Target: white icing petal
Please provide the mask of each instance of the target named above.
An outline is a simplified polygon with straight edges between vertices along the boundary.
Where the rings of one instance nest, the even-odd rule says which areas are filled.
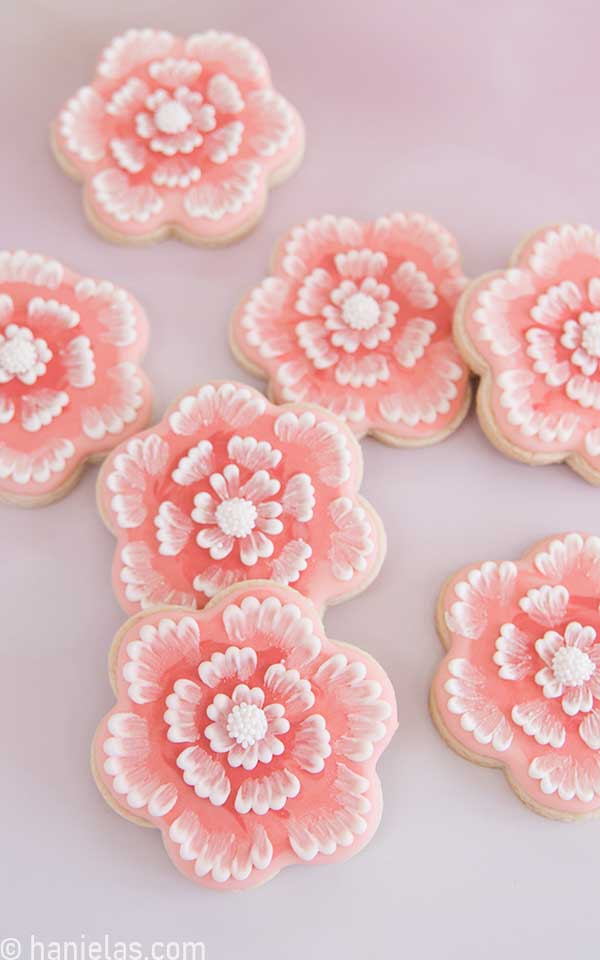
[[[63,282],[64,270],[60,263],[38,254],[30,254],[22,250],[13,252],[7,251],[0,252],[0,283],[12,281],[30,283],[37,286],[56,288]]]
[[[274,663],[269,666],[265,672],[264,681],[266,687],[277,701],[283,704],[285,708],[286,716],[293,718],[299,713],[303,713],[314,705],[315,700],[309,680],[301,677],[298,671],[294,669],[288,669],[281,663]]]
[[[534,758],[529,767],[529,775],[534,779],[539,780],[542,792],[547,795],[557,793],[562,800],[570,801],[576,798],[584,803],[589,803],[596,797],[600,796],[600,767],[596,757],[591,758],[587,763],[583,763],[571,756],[553,752]]]
[[[229,167],[230,175],[223,179],[213,180],[201,180],[190,188],[184,199],[184,207],[189,216],[195,218],[203,218],[213,221],[220,221],[226,216],[236,215],[253,202],[262,185],[260,164],[244,159],[233,162]]]
[[[500,636],[496,641],[496,651],[493,657],[494,662],[500,666],[499,674],[503,679],[512,680],[520,680],[532,673],[534,669],[532,651],[533,645],[529,636],[519,629],[512,623],[505,623],[500,628]]]
[[[535,294],[535,288],[527,270],[510,269],[498,277],[493,278],[478,294],[477,299],[478,306],[473,313],[473,318],[479,328],[477,334],[479,339],[490,344],[490,351],[497,356],[505,357],[514,354],[520,347],[520,341],[514,334],[507,315],[513,301]]]
[[[163,201],[153,187],[148,185],[133,185],[127,173],[116,168],[108,168],[96,174],[91,181],[94,198],[101,209],[122,223],[145,223],[160,213],[163,208]]]
[[[437,327],[433,321],[417,317],[408,320],[394,345],[394,354],[401,367],[410,368],[414,367],[416,363],[424,354]]]
[[[485,745],[490,744],[498,753],[509,749],[513,739],[513,732],[506,717],[493,701],[486,696],[485,687],[485,678],[481,671],[467,660],[462,658],[449,661],[448,667],[451,677],[444,685],[445,689],[450,695],[448,702],[448,709],[452,713],[460,716],[460,722],[463,729],[472,733],[477,742]]]
[[[164,719],[169,728],[167,735],[169,741],[177,743],[193,743],[199,739],[200,733],[197,722],[198,706],[202,698],[202,691],[199,686],[189,679],[178,679],[174,685],[172,694],[167,695],[166,702],[167,709],[164,714]]]
[[[533,588],[528,591],[527,595],[519,601],[519,606],[536,622],[546,626],[553,626],[564,620],[567,614],[569,601],[569,591],[562,585],[552,586],[545,584],[538,588]]]
[[[113,79],[119,79],[135,69],[139,65],[168,54],[174,44],[174,37],[168,32],[146,28],[144,29],[131,29],[113,39],[109,46],[104,51],[98,69],[101,76]]]
[[[81,411],[82,426],[86,435],[95,440],[102,439],[108,434],[115,435],[123,432],[126,425],[135,421],[138,411],[143,404],[143,383],[137,367],[132,362],[124,361],[106,371],[106,378],[110,388],[109,401],[101,406],[89,406]]]
[[[285,584],[296,583],[300,577],[301,573],[307,568],[308,561],[312,555],[312,547],[301,539],[295,539],[287,542],[272,564],[272,578],[275,582]]]
[[[253,868],[264,870],[271,864],[273,849],[266,830],[261,826],[251,828],[248,838],[240,838],[232,833],[217,833],[202,826],[198,817],[188,809],[174,820],[169,829],[169,837],[179,848],[179,855],[185,861],[194,861],[195,872],[200,878],[210,873],[214,882],[225,883],[231,876],[237,880],[246,880]]]
[[[403,261],[393,274],[393,281],[396,289],[404,295],[412,306],[419,310],[426,310],[434,308],[438,303],[438,298],[435,290],[435,286],[424,271],[419,270],[413,261]]]
[[[287,411],[278,417],[274,424],[274,433],[282,442],[306,447],[319,465],[319,476],[322,482],[329,486],[335,486],[348,480],[350,472],[351,453],[344,434],[334,422],[327,420],[318,420],[313,411],[305,411],[300,415]]]
[[[199,746],[191,746],[183,750],[177,759],[177,765],[183,772],[183,779],[188,785],[193,786],[198,797],[209,800],[212,805],[219,806],[224,805],[231,791],[231,783],[220,763],[212,759],[208,753]]]
[[[302,769],[313,774],[320,773],[325,767],[325,759],[331,755],[330,736],[325,720],[321,715],[315,714],[304,719],[298,726],[295,732],[295,738],[291,753],[295,760]],[[343,750],[341,752],[348,756]]]
[[[229,75],[246,82],[263,82],[268,80],[268,69],[265,61],[257,48],[246,39],[227,32],[211,30],[190,36],[186,42],[186,54],[204,64],[219,64]]]
[[[553,747],[560,748],[565,744],[566,732],[563,722],[554,713],[551,705],[545,699],[538,699],[529,702],[515,705],[512,710],[512,720],[523,728],[524,732],[535,739],[541,745],[549,744]]]
[[[165,501],[160,504],[157,514],[153,520],[157,529],[157,539],[160,544],[159,551],[162,556],[177,556],[186,546],[192,533],[193,525],[189,516],[173,503],[169,501]]]
[[[304,472],[291,477],[286,485],[282,500],[283,511],[291,515],[300,522],[309,522],[313,517],[315,502],[315,495],[314,488],[309,475]]]
[[[226,163],[228,159],[237,155],[241,145],[244,132],[244,126],[242,122],[238,121],[233,121],[230,123],[219,127],[206,138],[208,156],[213,163],[220,164]]]
[[[266,88],[249,93],[247,100],[247,106],[248,112],[252,119],[252,133],[249,137],[249,144],[260,157],[271,157],[287,147],[295,130],[294,114],[291,107],[283,97],[271,88]]]
[[[543,238],[536,243],[528,265],[538,275],[545,278],[551,278],[555,277],[562,263],[570,259],[579,252],[590,255],[596,259],[600,259],[600,235],[588,225],[576,225],[567,224],[548,231]]]
[[[295,797],[300,793],[300,782],[296,776],[284,767],[283,769],[258,778],[250,778],[242,781],[235,798],[235,810],[242,815],[252,812],[258,815],[264,815],[270,810],[281,810],[285,806],[287,799]]]
[[[231,604],[226,607],[223,613],[223,622],[229,640],[239,646],[245,646],[246,639],[254,645],[260,637],[270,646],[282,649],[289,654],[287,666],[293,666],[292,661],[302,664],[309,662],[318,654],[321,648],[320,638],[315,634],[312,621],[302,615],[300,609],[294,604],[282,604],[279,598],[272,596],[262,601],[250,596],[244,598],[240,605]]]
[[[452,402],[458,395],[457,382],[463,377],[463,371],[458,364],[444,356],[439,356],[432,359],[428,377],[417,385],[408,382],[395,387],[396,392],[389,394],[379,401],[379,410],[384,419],[391,423],[402,422],[409,426],[414,427],[421,422],[431,424],[441,415],[448,414]]]
[[[511,561],[504,561],[499,564],[488,560],[481,567],[468,571],[467,580],[456,583],[454,590],[457,599],[446,614],[446,622],[449,630],[471,639],[477,639],[482,635],[487,625],[487,600],[498,600],[504,605],[512,598],[517,575],[516,565]]]
[[[69,402],[69,397],[66,392],[45,388],[37,390],[30,394],[24,394],[21,398],[21,423],[24,429],[29,432],[36,432],[48,425],[59,416],[64,408]]]
[[[66,107],[61,113],[59,119],[59,129],[69,151],[77,155],[83,161],[93,163],[102,159],[105,155],[106,138],[105,103],[102,97],[92,87],[83,87],[68,102]]]
[[[118,525],[122,528],[134,528],[141,525],[147,514],[144,495],[148,477],[156,477],[165,471],[169,457],[169,445],[157,434],[150,434],[143,438],[136,437],[129,441],[123,453],[118,453],[114,458],[111,471],[108,475],[106,482],[107,487],[114,495],[111,500],[111,507],[115,514]]]
[[[216,651],[208,661],[204,661],[199,665],[198,672],[201,680],[207,687],[216,688],[224,680],[235,679],[241,681],[247,681],[255,671],[257,666],[257,658],[255,650],[251,647],[240,648],[235,646],[231,646],[223,653]]]
[[[78,336],[68,343],[61,353],[62,361],[66,369],[68,382],[73,388],[85,388],[91,386],[95,383],[95,361],[90,339],[85,336]]]
[[[75,448],[72,442],[66,439],[56,439],[29,453],[11,448],[6,444],[0,441],[0,479],[12,479],[16,484],[25,485],[32,482],[43,484],[49,480],[52,474],[58,474],[64,471],[67,461],[75,455]]]
[[[235,114],[241,112],[244,107],[244,102],[239,88],[235,82],[225,73],[216,73],[210,79],[207,88],[207,92],[208,98],[217,110],[222,113]]]
[[[80,278],[75,287],[75,292],[79,300],[85,303],[89,300],[96,300],[97,318],[104,330],[100,335],[100,341],[119,347],[128,346],[136,341],[138,335],[136,315],[132,299],[123,289],[114,286],[110,281],[96,281],[90,278]]]
[[[291,815],[286,822],[290,845],[298,857],[305,861],[313,860],[318,854],[331,855],[340,847],[350,847],[357,836],[364,834],[367,828],[365,816],[371,809],[371,802],[365,795],[369,787],[369,781],[348,768],[344,764],[338,763],[331,798],[332,803],[326,808],[316,805],[307,814],[298,817]]]
[[[162,680],[166,673],[173,667],[179,664],[189,667],[193,664],[199,653],[200,635],[198,624],[192,617],[187,616],[181,618],[176,622],[168,618],[161,619],[156,626],[144,623],[139,630],[139,640],[131,641],[127,646],[128,659],[123,666],[123,677],[129,683],[128,691],[129,697],[136,703],[142,704],[156,701],[162,697]]]
[[[369,518],[364,508],[356,504],[348,497],[341,497],[331,503],[328,511],[336,529],[330,534],[330,547],[328,552],[332,573],[337,579],[345,581],[351,580],[355,573],[367,570],[368,560],[375,548],[374,532]]]
[[[230,383],[225,383],[216,387],[211,384],[204,385],[196,395],[187,395],[180,402],[177,409],[169,418],[171,429],[178,435],[191,435],[220,420],[233,427],[246,427],[266,411],[266,399],[253,390]]]
[[[162,604],[171,604],[190,607],[196,607],[196,599],[193,593],[181,590],[169,583],[164,576],[155,570],[153,566],[153,555],[147,544],[143,541],[133,541],[122,547],[121,558],[123,564],[120,574],[120,579],[125,585],[125,594],[128,601],[132,603],[139,603],[143,609]]]

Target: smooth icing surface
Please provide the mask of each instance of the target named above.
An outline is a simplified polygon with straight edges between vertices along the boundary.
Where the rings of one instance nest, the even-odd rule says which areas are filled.
[[[328,862],[349,858],[369,841],[381,817],[381,791],[374,765],[397,727],[395,697],[385,673],[367,654],[327,639],[314,606],[294,590],[271,583],[254,583],[233,588],[202,612],[158,610],[128,622],[117,637],[114,681],[117,703],[99,726],[93,751],[96,777],[122,812],[158,826],[172,862],[193,881],[221,889],[239,889],[263,884],[287,864]]]
[[[269,392],[278,402],[303,400],[319,403],[344,418],[356,434],[377,433],[399,444],[432,442],[456,428],[468,405],[468,371],[451,340],[452,310],[466,281],[461,270],[458,247],[453,237],[432,219],[417,213],[397,213],[363,224],[346,217],[326,216],[293,229],[279,245],[272,273],[243,302],[232,321],[232,341],[235,352],[269,380]]]
[[[519,458],[536,462],[551,462],[566,459],[591,482],[600,482],[600,373],[597,365],[600,355],[600,235],[589,226],[565,224],[538,231],[516,252],[511,268],[484,276],[470,287],[459,307],[456,324],[457,338],[484,377],[480,390],[480,410],[502,450]]]
[[[125,610],[130,612],[166,603],[201,607],[221,589],[238,581],[260,578],[293,585],[319,605],[357,593],[377,574],[385,549],[383,530],[375,512],[357,493],[363,471],[359,446],[342,422],[325,411],[303,405],[272,406],[259,391],[233,382],[214,382],[200,387],[181,398],[158,424],[119,447],[106,462],[98,480],[98,500],[102,513],[118,540],[114,566],[114,588]]]
[[[54,498],[87,458],[103,454],[123,438],[143,426],[149,414],[151,398],[149,386],[138,364],[147,342],[147,323],[140,306],[129,294],[107,282],[77,276],[53,259],[23,251],[0,251],[0,497],[25,503]]]
[[[600,537],[570,534],[548,539],[535,546],[521,561],[488,562],[461,570],[444,591],[440,600],[444,641],[449,651],[435,677],[433,693],[438,714],[451,737],[471,754],[503,765],[512,785],[530,803],[546,812],[578,816],[600,811]]]
[[[303,151],[303,127],[296,110],[272,88],[268,66],[262,54],[246,39],[213,30],[181,39],[161,30],[131,30],[113,40],[101,57],[94,80],[68,101],[53,126],[53,137],[59,156],[85,184],[85,202],[94,219],[121,238],[151,237],[163,228],[176,228],[187,240],[222,242],[250,227],[261,213],[270,181],[283,178]]]

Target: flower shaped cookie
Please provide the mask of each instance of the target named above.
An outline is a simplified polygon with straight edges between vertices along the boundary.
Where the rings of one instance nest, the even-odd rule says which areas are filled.
[[[591,483],[600,484],[600,234],[585,225],[561,225],[538,231],[516,250],[509,270],[492,272],[475,281],[464,294],[456,313],[455,335],[462,354],[482,377],[478,392],[478,412],[482,426],[491,441],[505,454],[534,465],[565,461]]]
[[[342,422],[324,410],[293,404],[284,409],[269,404],[260,392],[233,382],[209,383],[180,399],[158,425],[117,449],[104,466],[98,481],[98,500],[102,514],[118,540],[114,566],[114,586],[123,608],[129,612],[165,603],[202,607],[217,591],[241,580],[261,578],[295,586],[318,605],[339,600],[365,589],[378,571],[386,548],[383,528],[374,510],[356,494],[363,474],[360,448]]]
[[[39,505],[61,497],[74,484],[86,460],[100,458],[121,439],[144,426],[149,416],[151,400],[149,385],[137,364],[147,343],[147,322],[140,306],[129,294],[110,283],[76,275],[55,260],[23,251],[0,251],[0,500],[26,505]]]
[[[538,543],[520,562],[488,562],[462,570],[442,592],[439,607],[439,629],[448,652],[438,671],[432,689],[432,714],[443,736],[461,755],[485,765],[501,766],[518,796],[531,808],[550,817],[568,820],[600,815],[600,537],[570,534]]]
[[[444,228],[419,213],[396,213],[367,224],[329,215],[296,228],[283,238],[275,254],[272,274],[244,300],[233,318],[231,332],[232,349],[242,364],[252,372],[268,378],[270,395],[278,402],[293,400],[314,401],[343,417],[358,436],[368,433],[394,445],[422,445],[442,439],[458,426],[467,411],[470,399],[468,372],[451,340],[452,311],[464,283],[456,242]]]
[[[261,581],[238,585],[218,597],[202,613],[160,609],[129,621],[115,638],[112,680],[118,702],[98,728],[93,754],[94,772],[105,797],[122,815],[160,828],[168,855],[182,872],[195,882],[222,889],[239,889],[263,884],[287,864],[333,862],[351,857],[367,843],[375,831],[381,815],[381,790],[374,766],[397,726],[394,692],[382,669],[365,652],[327,639],[314,607],[294,590]]]
[[[91,222],[109,239],[119,241],[151,241],[173,233],[190,242],[213,244],[229,242],[250,229],[262,215],[268,187],[285,179],[299,163],[303,152],[303,127],[297,111],[272,88],[268,66],[262,54],[245,39],[213,30],[182,39],[162,30],[131,30],[113,40],[103,52],[92,84],[81,88],[66,105],[53,125],[52,136],[56,157],[67,172],[84,182],[84,203]]]

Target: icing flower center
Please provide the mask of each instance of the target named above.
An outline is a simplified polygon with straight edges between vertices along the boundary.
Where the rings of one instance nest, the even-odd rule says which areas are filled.
[[[264,711],[256,705],[244,702],[234,705],[226,720],[226,728],[229,736],[245,749],[249,748],[264,738],[267,732],[268,724]]]
[[[590,317],[587,323],[583,326],[582,337],[582,344],[589,356],[596,358],[600,358],[600,312],[594,312]]]
[[[166,134],[175,134],[184,132],[191,122],[192,117],[188,109],[181,103],[173,99],[169,99],[158,106],[154,116],[154,121],[159,131]]]
[[[5,331],[6,338],[0,338],[0,371],[3,375],[0,379],[4,382],[16,377],[30,385],[45,371],[45,364],[52,358],[52,353],[46,342],[42,338],[35,339],[31,330],[27,327],[11,324]]]
[[[551,668],[557,681],[566,686],[580,687],[588,681],[595,672],[596,666],[588,654],[577,647],[571,646],[563,646],[557,650],[552,661]]]
[[[238,496],[221,502],[216,509],[215,516],[218,525],[224,534],[238,538],[242,538],[246,536],[254,529],[258,515],[256,507],[252,501]]]
[[[359,330],[368,330],[378,323],[380,316],[380,307],[375,298],[362,292],[357,292],[348,298],[343,305],[342,312],[343,319],[352,329]]]

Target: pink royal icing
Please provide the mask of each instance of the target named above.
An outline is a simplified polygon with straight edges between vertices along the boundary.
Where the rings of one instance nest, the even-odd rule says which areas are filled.
[[[94,768],[102,791],[125,816],[139,818],[160,829],[169,857],[186,876],[200,884],[221,889],[240,889],[262,884],[288,864],[332,862],[349,858],[362,849],[375,832],[381,816],[381,788],[374,766],[397,726],[394,691],[382,668],[362,651],[328,640],[313,605],[293,589],[256,581],[225,592],[200,613],[161,609],[129,621],[115,639],[113,680],[117,702],[98,728],[94,750]]]
[[[273,406],[255,389],[232,382],[213,382],[203,385],[177,401],[160,423],[119,447],[105,463],[97,484],[100,510],[117,539],[113,581],[116,593],[125,610],[131,612],[164,603],[201,607],[219,590],[241,580],[262,578],[293,585],[320,606],[362,591],[378,572],[386,548],[383,528],[374,510],[357,493],[363,471],[360,448],[342,421],[325,411],[303,405]]]
[[[510,269],[485,275],[470,286],[457,310],[456,332],[466,357],[482,376],[478,397],[479,412],[493,442],[509,455],[527,462],[547,463],[565,460],[591,482],[600,483],[600,234],[587,226],[566,224],[537,231],[515,252]]]
[[[292,229],[277,247],[272,273],[243,302],[232,320],[232,348],[250,370],[269,379],[269,392],[277,402],[302,400],[317,402],[343,417],[358,436],[368,433],[397,445],[426,444],[443,438],[461,422],[469,405],[468,371],[451,340],[452,310],[465,283],[456,242],[443,227],[419,213],[396,213],[365,224],[346,217],[326,216]]]
[[[76,275],[54,259],[21,251],[0,251],[0,499],[26,504],[44,503],[64,493],[88,458],[101,457],[121,439],[143,426],[149,417],[151,399],[150,387],[138,364],[147,342],[147,323],[141,307],[128,293],[110,283]]]
[[[437,672],[432,691],[435,709],[452,741],[476,760],[502,766],[514,790],[539,812],[568,819],[599,814],[600,805],[600,538],[572,533],[538,543],[521,561],[488,562],[461,570],[445,588],[440,599],[440,628],[448,653]]]
[[[272,87],[267,62],[259,50],[244,38],[212,30],[180,39],[163,30],[130,30],[118,37],[103,51],[94,80],[68,101],[53,125],[53,142],[59,159],[73,175],[84,181],[84,201],[91,218],[114,239],[153,239],[172,231],[189,240],[210,243],[227,242],[251,227],[263,211],[268,186],[285,178],[300,160],[303,148],[303,126],[297,111]]]

